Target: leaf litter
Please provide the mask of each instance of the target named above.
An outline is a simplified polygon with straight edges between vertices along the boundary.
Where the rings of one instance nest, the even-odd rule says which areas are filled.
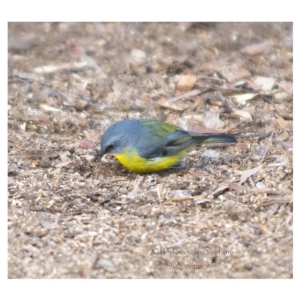
[[[284,37],[291,36],[292,23],[196,23],[41,23],[38,27],[33,23],[9,23],[8,82],[8,278],[293,278],[293,77],[292,44]],[[108,156],[97,161],[93,159],[99,148],[99,138],[111,123],[126,118],[152,118],[173,123],[199,132],[230,133],[237,137],[238,143],[234,145],[209,145],[194,149],[173,168],[156,174],[135,174],[124,169],[112,158]],[[236,34],[238,45],[227,38],[229,32]],[[39,41],[46,41],[49,46],[46,52]]]

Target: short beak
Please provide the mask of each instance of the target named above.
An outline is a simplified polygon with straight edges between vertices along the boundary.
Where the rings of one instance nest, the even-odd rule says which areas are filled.
[[[102,158],[104,154],[104,152],[103,154],[101,150],[99,150],[97,154],[95,156],[95,161]]]

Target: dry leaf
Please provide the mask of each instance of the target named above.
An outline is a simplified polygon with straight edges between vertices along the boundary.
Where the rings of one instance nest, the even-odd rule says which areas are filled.
[[[212,194],[215,195],[219,193],[224,191],[229,188],[229,183],[225,183],[221,185],[214,191],[213,192]]]
[[[262,167],[260,164],[258,167],[246,170],[242,175],[240,179],[240,185],[244,183],[247,179],[259,171]]]

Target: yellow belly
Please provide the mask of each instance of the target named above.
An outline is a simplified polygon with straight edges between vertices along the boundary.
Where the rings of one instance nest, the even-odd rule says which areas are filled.
[[[126,150],[123,154],[113,154],[117,159],[121,165],[130,170],[136,172],[143,173],[160,171],[171,167],[183,156],[186,151],[182,151],[172,156],[162,157],[158,157],[154,159],[148,159],[140,157],[136,151],[130,151]]]

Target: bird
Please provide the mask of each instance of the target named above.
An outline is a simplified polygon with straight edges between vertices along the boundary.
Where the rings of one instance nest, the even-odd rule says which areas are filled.
[[[100,140],[100,149],[95,158],[100,158],[105,154],[110,153],[127,169],[139,173],[151,173],[161,171],[170,168],[175,164],[192,148],[200,144],[219,143],[236,143],[237,141],[233,135],[225,134],[203,134],[187,131],[175,125],[156,120],[148,119],[127,119],[118,121],[113,124],[105,131]]]

